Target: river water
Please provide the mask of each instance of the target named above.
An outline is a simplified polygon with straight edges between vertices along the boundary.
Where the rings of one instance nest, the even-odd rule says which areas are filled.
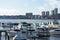
[[[36,40],[60,40],[60,36],[52,36],[48,37],[42,37]],[[5,36],[4,38],[3,36],[1,40],[5,40]],[[13,38],[9,39],[12,40],[12,39]]]
[[[60,36],[51,36],[49,37],[42,37],[38,40],[60,40]]]

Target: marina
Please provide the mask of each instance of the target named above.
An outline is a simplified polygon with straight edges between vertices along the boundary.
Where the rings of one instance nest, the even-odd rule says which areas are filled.
[[[44,39],[47,39],[47,40],[53,36],[53,37],[56,37],[57,35],[59,36],[60,35],[60,33],[59,33],[60,30],[59,29],[60,28],[60,24],[59,23],[57,23],[58,21],[51,21],[49,20],[49,21],[45,22],[45,20],[41,22],[39,22],[39,24],[37,23],[34,24],[34,22],[29,22],[28,21],[26,22],[25,20],[24,22],[19,22],[19,23],[9,23],[9,22],[6,22],[6,23],[1,24],[2,27],[1,27],[1,30],[3,32],[5,31],[5,36],[4,35],[0,37],[1,40],[2,40],[2,37],[4,38],[3,40],[44,40]],[[52,40],[52,39],[49,39]],[[3,30],[5,30],[3,31]],[[57,31],[55,32],[55,31]],[[1,35],[2,35],[2,34]],[[41,38],[42,38],[42,39]],[[47,38],[48,38],[48,39]]]

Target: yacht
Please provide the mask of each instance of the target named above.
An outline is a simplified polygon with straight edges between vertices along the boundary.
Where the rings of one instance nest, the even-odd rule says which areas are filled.
[[[53,35],[60,35],[60,29],[56,29],[54,30],[50,30],[50,34]]]
[[[8,35],[8,36],[12,36],[12,37],[16,35],[18,33],[15,31],[7,31]]]
[[[36,30],[37,34],[39,37],[44,36],[50,36],[49,29],[47,28],[37,28]]]
[[[25,29],[21,29],[19,33],[18,31],[18,35],[17,33],[13,38],[13,40],[26,40],[27,32],[27,30]]]

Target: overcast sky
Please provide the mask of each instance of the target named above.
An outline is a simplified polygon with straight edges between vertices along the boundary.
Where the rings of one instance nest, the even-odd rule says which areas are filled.
[[[26,12],[29,12],[27,13],[31,12],[36,15],[37,13],[37,15],[41,15],[41,11],[48,11],[46,10],[50,11],[54,9],[55,7],[59,8],[60,11],[60,0],[0,0],[0,15],[25,15]]]

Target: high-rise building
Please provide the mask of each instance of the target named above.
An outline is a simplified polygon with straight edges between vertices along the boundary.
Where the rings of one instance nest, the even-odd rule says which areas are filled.
[[[45,16],[45,11],[42,11],[42,19],[46,19],[45,18],[46,14]]]
[[[55,7],[54,12],[55,15],[58,14],[58,8],[56,8]]]
[[[26,13],[26,18],[28,19],[32,19],[33,14],[31,13]]]
[[[57,15],[58,13],[58,8],[55,8],[55,9],[51,11],[52,15]]]
[[[26,16],[32,16],[34,14],[30,13],[26,13]]]
[[[54,15],[54,10],[53,11],[52,9],[51,14]]]
[[[45,16],[45,11],[42,11],[42,16]]]
[[[49,16],[49,11],[46,11],[46,16]]]

